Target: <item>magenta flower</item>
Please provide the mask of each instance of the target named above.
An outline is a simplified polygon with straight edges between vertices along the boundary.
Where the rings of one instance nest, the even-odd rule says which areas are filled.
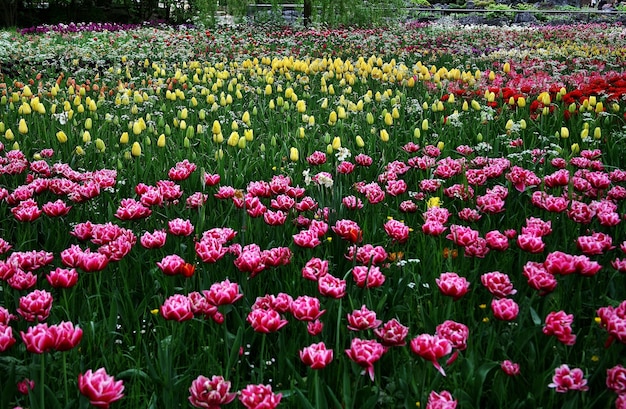
[[[555,369],[555,373],[548,387],[553,388],[560,393],[565,393],[571,390],[587,391],[589,388],[587,385],[587,379],[584,378],[584,374],[582,370],[578,368],[570,369],[567,364],[564,364]]]
[[[497,271],[489,272],[481,275],[481,282],[486,289],[495,297],[500,298],[504,298],[510,295],[517,293],[517,290],[514,289],[513,285],[510,280],[508,275]]]
[[[274,394],[270,385],[246,385],[246,388],[240,391],[239,398],[240,402],[248,409],[273,409],[278,406],[282,398],[282,393]]]
[[[181,294],[175,294],[166,299],[160,309],[161,316],[167,320],[174,320],[180,322],[192,319],[194,316],[190,299],[186,296]]]
[[[385,231],[389,237],[393,239],[396,243],[404,243],[408,240],[409,232],[409,227],[403,223],[394,219],[391,219],[386,222],[384,226]]]
[[[360,310],[355,310],[351,313],[347,315],[348,325],[348,329],[353,331],[357,331],[370,329],[374,329],[378,327],[382,324],[382,321],[377,319],[375,311],[370,311],[364,304]]]
[[[246,320],[252,327],[254,331],[264,333],[270,333],[278,331],[288,323],[288,321],[282,318],[278,312],[272,309],[266,309],[258,308],[250,311],[246,319]]]
[[[155,249],[163,247],[165,245],[167,234],[165,230],[161,229],[162,230],[156,230],[152,232],[146,232],[141,236],[140,241],[141,245],[145,248],[150,249]]]
[[[555,277],[551,274],[547,272],[542,263],[528,261],[523,267],[522,273],[527,279],[529,287],[539,291],[539,295],[545,295],[553,291],[556,287],[558,283]]]
[[[0,323],[0,352],[3,352],[7,350],[12,346],[13,346],[16,341],[13,335],[12,327],[4,323]]]
[[[314,321],[318,319],[326,310],[320,310],[320,302],[318,298],[313,297],[304,295],[305,296],[300,296],[293,300],[291,304],[291,312],[296,319],[300,321]]]
[[[45,353],[54,347],[54,340],[47,324],[45,323],[41,323],[34,326],[28,327],[27,332],[20,331],[20,334],[28,352],[39,354]]]
[[[70,322],[65,321],[49,327],[49,332],[54,344],[53,348],[58,351],[66,351],[76,347],[81,340],[83,333],[82,329]]]
[[[439,393],[431,391],[428,398],[426,409],[455,409],[457,406],[457,402],[452,396],[450,392],[445,390]]]
[[[319,319],[314,321],[309,321],[307,324],[307,331],[311,336],[315,336],[320,334],[323,329],[323,324]]]
[[[211,379],[201,375],[200,374],[192,383],[189,389],[189,401],[191,405],[197,408],[210,409],[219,409],[223,405],[231,402],[236,398],[236,393],[230,393],[231,382],[227,381],[221,376],[212,376]]]
[[[83,374],[79,374],[78,379],[78,386],[81,394],[87,397],[92,405],[98,408],[104,409],[108,409],[111,404],[123,397],[124,386],[122,380],[116,381],[114,377],[107,374],[105,368],[100,368],[94,372],[90,369]]]
[[[405,340],[408,335],[409,328],[403,325],[397,320],[394,318],[373,330],[376,337],[380,339],[381,343],[386,347],[395,346],[403,346],[407,344]]]
[[[27,322],[45,321],[49,316],[53,300],[52,294],[44,290],[35,290],[30,293],[19,298],[19,305],[17,309],[18,314],[24,318]]]
[[[299,351],[299,355],[302,362],[313,369],[322,369],[326,367],[333,359],[333,349],[328,350],[323,342],[311,344],[310,346],[306,347]]]
[[[576,335],[572,333],[571,323],[572,324],[575,317],[571,314],[567,314],[563,311],[554,312],[553,310],[546,317],[544,326],[542,330],[545,335],[553,335],[562,343],[569,346],[574,345],[576,341]]]
[[[363,340],[359,338],[352,339],[350,348],[345,351],[350,359],[359,365],[365,368],[365,372],[369,374],[371,380],[374,381],[374,369],[373,364],[379,360],[386,351],[386,348],[381,344],[374,340]]]
[[[17,383],[17,389],[20,394],[24,395],[28,395],[30,391],[34,390],[35,386],[35,381],[27,378],[26,378]]]
[[[250,273],[250,278],[252,278],[267,267],[263,264],[262,255],[261,251],[258,245],[254,244],[249,244],[244,247],[238,257],[234,261],[235,265],[240,271]]]
[[[184,220],[180,218],[177,218],[172,220],[168,221],[168,229],[169,233],[178,236],[188,236],[192,234],[194,230],[194,228],[190,221],[191,220]]]
[[[453,348],[461,351],[467,349],[467,341],[469,337],[469,328],[464,324],[451,320],[447,320],[440,324],[436,326],[436,335],[446,339],[450,342]]]
[[[42,208],[43,213],[50,217],[59,217],[68,214],[72,207],[67,205],[63,200],[59,199],[53,202],[48,202],[43,205]]]
[[[511,321],[517,318],[519,311],[519,306],[514,300],[506,298],[500,299],[493,299],[491,303],[491,308],[495,318],[500,320],[507,321]]]
[[[503,361],[502,361],[500,366],[504,373],[508,375],[509,376],[515,376],[519,375],[520,371],[520,365],[509,360],[505,360]]]
[[[608,389],[612,390],[619,395],[626,395],[626,368],[621,365],[617,365],[607,370],[606,385]]]
[[[385,281],[385,277],[380,270],[379,266],[371,265],[370,267],[366,266],[355,266],[352,271],[352,275],[355,282],[358,287],[363,288],[374,288],[382,286]]]
[[[103,270],[108,264],[109,258],[104,254],[97,252],[92,252],[88,249],[78,254],[77,264],[74,266],[71,265],[67,267],[77,267],[86,272],[94,272]]]
[[[223,240],[213,237],[207,236],[209,237],[204,237],[199,241],[195,243],[195,251],[198,256],[203,262],[208,263],[214,263],[223,257],[227,253],[227,249],[223,247]]]
[[[469,289],[470,284],[465,277],[460,276],[456,273],[452,272],[444,272],[435,280],[438,287],[440,291],[443,295],[452,297],[455,301],[459,299],[467,293]]]
[[[50,285],[55,288],[70,288],[77,284],[78,278],[78,274],[74,268],[66,269],[60,267],[51,271],[45,276]]]
[[[172,254],[173,255],[168,255],[164,257],[161,261],[156,263],[157,265],[165,275],[176,275],[181,272],[183,267],[186,263],[184,259],[178,255]]]
[[[232,283],[227,279],[221,282],[212,284],[209,290],[204,290],[203,293],[209,303],[216,306],[230,304],[232,304],[244,296],[240,291],[239,285],[236,283]]]
[[[334,276],[330,274],[326,274],[319,278],[318,283],[318,290],[321,295],[337,299],[344,297],[346,294],[346,280],[341,279]]]
[[[464,247],[473,243],[479,238],[479,232],[470,228],[470,227],[459,225],[454,224],[450,226],[450,233],[446,237],[447,239],[452,240],[455,244],[459,246]]]
[[[436,335],[422,334],[411,340],[410,345],[412,352],[428,361],[432,362],[435,368],[444,376],[446,376],[445,372],[439,363],[438,360],[444,356],[450,354],[452,351],[452,345],[448,339]]]
[[[296,245],[300,247],[307,248],[314,248],[321,244],[318,233],[313,230],[303,230],[293,236],[293,240]]]

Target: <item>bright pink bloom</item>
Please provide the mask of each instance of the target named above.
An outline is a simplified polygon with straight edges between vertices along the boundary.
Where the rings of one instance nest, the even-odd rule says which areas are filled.
[[[584,254],[589,255],[600,255],[613,248],[612,241],[612,237],[606,234],[602,233],[594,233],[590,236],[579,236],[576,241],[577,246]]]
[[[47,324],[45,323],[41,323],[34,326],[28,327],[27,332],[20,331],[20,334],[28,352],[39,354],[45,353],[54,347],[54,340]]]
[[[42,210],[47,216],[52,217],[56,217],[63,216],[69,213],[72,207],[67,205],[63,200],[59,199],[54,202],[47,202],[42,206]]]
[[[382,321],[376,318],[376,312],[369,310],[364,304],[360,310],[355,310],[351,313],[347,315],[348,325],[348,329],[355,331],[371,329],[374,329],[378,327],[382,324]]]
[[[312,248],[316,247],[321,244],[318,233],[313,230],[303,230],[293,236],[294,243],[300,247],[307,248]]]
[[[302,321],[314,321],[318,319],[326,310],[320,310],[320,302],[318,298],[304,295],[296,298],[291,304],[291,312],[296,319]]]
[[[387,261],[388,255],[384,247],[380,246],[374,246],[370,244],[365,244],[365,245],[358,247],[355,245],[349,247],[346,255],[344,256],[349,260],[355,260],[357,263],[365,266],[370,264],[375,265],[379,265]]]
[[[186,263],[184,259],[178,255],[172,254],[173,255],[168,255],[164,257],[161,261],[156,263],[163,273],[167,275],[176,275],[181,273],[183,268]]]
[[[86,272],[94,272],[103,270],[108,264],[109,258],[104,254],[96,252],[90,252],[88,248],[87,250],[81,253],[76,266]]]
[[[398,180],[391,180],[387,181],[386,188],[386,192],[390,195],[395,197],[400,195],[406,192],[408,188],[407,184],[404,180],[400,179]]]
[[[0,323],[0,352],[4,352],[10,348],[16,341],[13,335],[12,327],[3,323]]]
[[[271,226],[278,226],[283,225],[286,221],[287,217],[287,213],[280,210],[276,211],[267,210],[263,215],[265,223]]]
[[[479,232],[470,228],[470,227],[459,225],[454,224],[450,226],[450,233],[445,237],[453,242],[457,245],[464,247],[475,242],[479,236]]]
[[[440,291],[443,295],[452,297],[455,301],[459,299],[467,293],[469,289],[470,284],[465,277],[460,276],[456,273],[452,272],[444,272],[435,280],[438,287]]]
[[[363,208],[363,203],[361,199],[353,195],[348,195],[350,196],[347,196],[342,199],[342,203],[347,209],[352,210],[357,210]]]
[[[195,192],[186,199],[186,207],[189,208],[193,209],[197,209],[201,207],[205,204],[208,199],[208,195],[201,192]]]
[[[386,347],[397,346],[403,346],[407,344],[405,340],[408,335],[409,328],[403,325],[397,320],[395,318],[386,322],[381,326],[375,329],[374,330],[374,334],[380,339],[382,344]]]
[[[37,276],[30,272],[26,272],[17,267],[15,272],[7,281],[7,282],[11,288],[20,291],[26,290],[32,288],[36,285],[37,281]]]
[[[437,221],[435,221],[427,220],[422,226],[422,232],[425,234],[433,236],[438,236],[442,234],[448,228],[441,223]]]
[[[240,271],[250,273],[250,278],[252,278],[267,267],[263,264],[262,254],[260,249],[258,245],[254,244],[249,244],[244,247],[238,257],[234,261],[235,265]]]
[[[35,220],[40,217],[42,212],[39,208],[36,202],[32,199],[28,199],[19,203],[16,207],[11,208],[11,212],[14,216],[16,220],[23,222],[30,222]]]
[[[231,402],[236,398],[236,393],[230,393],[231,382],[227,381],[221,376],[212,376],[211,379],[201,375],[200,374],[192,383],[189,389],[189,401],[191,405],[197,408],[208,409],[219,409],[223,405]]]
[[[320,151],[314,151],[312,154],[307,157],[306,158],[307,162],[312,166],[324,164],[327,160],[326,154]]]
[[[357,223],[351,220],[347,219],[341,219],[343,220],[338,220],[332,228],[332,229],[339,237],[352,243],[356,243],[361,241],[362,237],[362,233],[361,229]]]
[[[162,230],[156,230],[151,233],[150,232],[146,232],[141,236],[140,241],[141,245],[145,248],[150,249],[154,249],[163,247],[165,245],[167,234],[165,230],[161,229]]]
[[[350,359],[359,365],[365,368],[365,370],[369,375],[371,380],[374,381],[374,369],[373,364],[379,360],[386,351],[386,348],[381,344],[374,340],[363,340],[359,338],[352,339],[350,349],[344,350]]]
[[[584,276],[591,276],[595,275],[599,271],[600,271],[602,267],[597,261],[593,261],[589,259],[586,255],[574,255],[574,260],[576,267],[576,272]]]
[[[334,276],[330,274],[326,274],[319,278],[318,283],[318,290],[321,295],[330,297],[336,299],[343,298],[346,294],[346,280],[341,279]]]
[[[201,316],[206,319],[210,318],[214,318],[218,312],[218,308],[214,305],[209,302],[205,296],[205,295],[197,291],[192,291],[187,296],[190,301],[191,305],[191,309],[194,316]]]
[[[202,261],[206,263],[214,263],[225,255],[227,251],[223,246],[222,240],[217,238],[207,236],[202,238],[201,240],[195,243],[195,251]]]
[[[0,255],[7,253],[13,246],[8,242],[2,238],[0,238]]]
[[[288,323],[288,321],[282,318],[280,314],[275,309],[267,309],[260,308],[251,310],[247,317],[247,321],[252,327],[254,331],[264,333],[269,333],[278,331]]]
[[[90,369],[83,374],[79,374],[78,379],[78,386],[81,394],[87,397],[92,405],[98,408],[108,409],[111,403],[115,402],[123,397],[124,386],[122,380],[116,381],[114,377],[107,374],[105,368],[100,368],[94,372]]]
[[[216,306],[232,304],[244,296],[240,291],[238,283],[232,283],[227,279],[221,282],[212,284],[209,290],[204,290],[203,293],[209,303]]]
[[[312,369],[322,369],[326,367],[333,359],[333,349],[328,350],[323,342],[311,344],[310,346],[306,347],[299,351],[299,354],[301,361]]]
[[[623,395],[626,394],[626,368],[621,365],[617,365],[607,370],[606,385],[608,389],[612,390],[619,395]]]
[[[479,220],[482,216],[477,210],[469,208],[466,207],[461,210],[457,214],[460,220],[468,222],[474,222]]]
[[[203,177],[204,183],[207,186],[213,186],[220,182],[220,178],[221,179],[219,174],[212,174],[204,173]]]
[[[498,298],[504,298],[510,295],[517,293],[517,291],[513,286],[508,275],[497,271],[491,272],[481,275],[481,282],[485,288],[487,288],[492,295]]]
[[[147,207],[156,206],[161,206],[164,200],[163,196],[161,192],[157,187],[153,186],[145,186],[145,189],[140,190],[142,191],[140,198],[140,203]]]
[[[168,221],[168,229],[171,234],[178,236],[188,236],[192,234],[194,230],[194,228],[190,221],[191,220],[184,220],[180,218],[177,218],[172,220]]]
[[[467,341],[469,337],[469,328],[464,324],[450,320],[447,320],[440,324],[436,328],[436,335],[446,339],[450,342],[453,348],[461,351],[467,349]]]
[[[411,340],[410,347],[412,352],[426,360],[432,362],[436,369],[445,377],[445,372],[439,363],[438,360],[446,355],[450,354],[452,351],[452,345],[448,339],[436,335],[426,334],[421,334]]]
[[[588,391],[587,381],[584,377],[584,374],[582,370],[578,368],[570,369],[567,364],[564,364],[555,369],[555,373],[552,379],[552,383],[549,384],[548,387],[555,388],[556,392],[565,393],[571,390]]]
[[[455,409],[457,406],[457,401],[454,399],[449,391],[444,390],[440,393],[434,392],[436,391],[431,391],[429,395],[427,404],[425,409]]]
[[[382,286],[385,281],[385,277],[380,270],[379,266],[371,265],[370,267],[366,266],[355,266],[352,271],[352,275],[355,282],[358,287],[374,288]]]
[[[35,386],[35,381],[27,378],[26,378],[17,383],[17,389],[20,394],[24,395],[28,395],[30,391],[34,390]]]
[[[59,288],[70,288],[74,286],[78,281],[78,274],[75,269],[71,268],[67,269],[58,267],[57,268],[49,272],[46,278],[52,287]]]
[[[246,385],[246,388],[240,391],[239,400],[247,409],[273,409],[277,407],[281,401],[282,393],[274,394],[270,385]]]
[[[527,278],[529,286],[535,290],[539,291],[539,295],[545,295],[553,291],[556,287],[558,283],[555,277],[551,274],[547,272],[542,263],[529,261],[524,265],[522,274]]]
[[[160,309],[161,316],[167,320],[175,320],[180,322],[192,319],[194,316],[190,299],[186,296],[181,294],[175,294],[166,299]]]
[[[616,339],[620,342],[626,344],[626,299],[617,307],[610,306],[602,307],[597,310],[597,313],[600,318],[600,323],[602,327],[606,329],[609,334],[609,338],[607,341],[606,346],[608,347],[613,340]]]
[[[622,273],[626,273],[626,258],[620,259],[621,258],[617,258],[611,261],[611,263],[612,267],[617,270],[617,271]]]
[[[368,167],[372,165],[373,161],[373,159],[369,156],[365,154],[362,153],[357,155],[354,158],[356,164],[360,166]]]
[[[320,334],[323,329],[323,324],[320,320],[316,320],[314,321],[309,321],[307,324],[307,331],[311,336],[315,336],[319,334]]]
[[[322,260],[316,257],[309,260],[302,269],[302,277],[306,279],[314,281],[318,281],[322,277],[328,273],[328,260]]]
[[[556,336],[559,341],[564,344],[570,346],[575,344],[576,340],[576,335],[572,333],[571,325],[573,322],[574,316],[571,314],[567,314],[563,311],[554,312],[554,311],[548,314],[545,319],[545,324],[542,330],[544,334]]]
[[[509,248],[509,244],[507,236],[497,230],[493,230],[486,233],[485,238],[488,247],[494,250],[503,251],[507,250]]]
[[[355,167],[356,166],[352,163],[348,161],[343,161],[337,165],[337,172],[340,174],[349,174],[353,172]]]
[[[173,167],[168,171],[168,176],[171,180],[178,181],[185,180],[190,176],[192,172],[196,170],[197,166],[193,163],[189,162],[186,158],[183,161],[179,162]]]
[[[517,236],[517,244],[519,248],[523,250],[534,254],[542,252],[545,248],[545,244],[542,239],[542,236],[538,236],[534,234],[521,234]]]
[[[17,309],[18,314],[24,318],[27,322],[45,321],[49,316],[53,300],[51,293],[44,290],[34,290],[34,291],[24,296],[20,297],[19,301],[19,305]]]
[[[404,243],[407,241],[409,234],[409,227],[403,223],[394,219],[391,219],[386,222],[384,226],[385,231],[389,237],[391,237],[395,242],[400,243]]]
[[[507,321],[511,321],[517,318],[519,311],[519,306],[514,300],[506,298],[500,299],[493,299],[491,303],[491,308],[495,318],[500,320]]]
[[[135,220],[147,217],[152,213],[151,209],[140,202],[130,198],[122,199],[120,204],[114,216],[121,220]]]
[[[501,362],[501,368],[507,375],[511,376],[515,376],[519,375],[520,371],[520,365],[509,360],[505,360]]]
[[[53,349],[60,351],[66,351],[76,347],[82,338],[83,332],[81,328],[77,326],[75,327],[72,322],[65,321],[58,324],[50,326],[49,330],[53,343]]]
[[[567,275],[576,272],[576,261],[575,257],[569,254],[559,251],[555,251],[548,254],[544,263],[544,267],[549,274],[556,275]]]

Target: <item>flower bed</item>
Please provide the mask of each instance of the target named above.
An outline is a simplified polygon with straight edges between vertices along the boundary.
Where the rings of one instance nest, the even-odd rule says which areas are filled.
[[[625,361],[626,323],[626,163],[622,150],[626,140],[625,30],[620,26],[592,25],[514,29],[413,24],[369,30],[257,30],[241,27],[210,31],[181,28],[134,27],[123,30],[0,35],[1,98],[0,209],[3,219],[0,237],[0,363],[3,407],[219,407],[414,407],[619,407],[626,405]]]

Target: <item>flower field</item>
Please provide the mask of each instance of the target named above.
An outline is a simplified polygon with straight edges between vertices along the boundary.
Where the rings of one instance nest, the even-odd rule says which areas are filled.
[[[207,30],[190,27],[71,25],[0,33],[0,406],[4,408],[208,408],[231,407],[260,408],[626,408],[626,29],[619,24],[513,28],[446,26],[430,23],[409,23],[376,30],[276,29],[242,26]]]

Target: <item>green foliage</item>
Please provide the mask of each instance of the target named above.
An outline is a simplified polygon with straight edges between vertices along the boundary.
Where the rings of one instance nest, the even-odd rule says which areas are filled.
[[[421,7],[426,8],[431,7],[431,3],[427,0],[411,0],[411,3],[417,7]]]

